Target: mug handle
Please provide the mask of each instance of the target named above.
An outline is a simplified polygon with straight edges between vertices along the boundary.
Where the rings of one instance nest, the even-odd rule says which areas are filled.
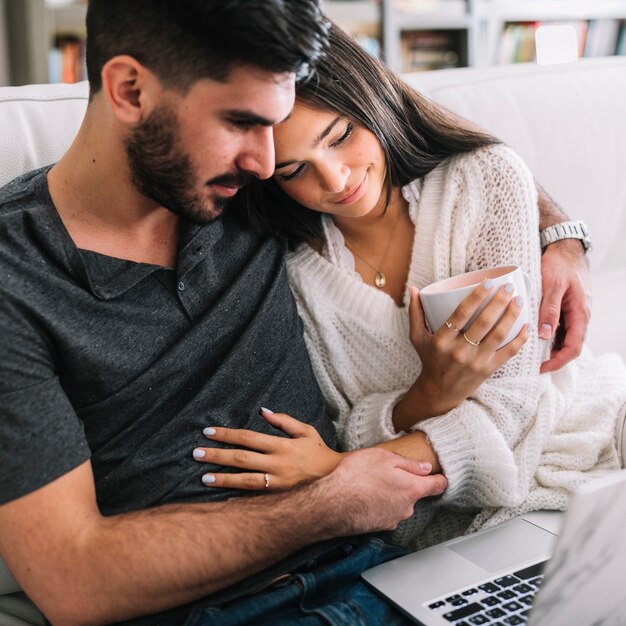
[[[530,298],[532,291],[532,282],[529,276],[526,272],[522,271],[525,283],[526,283],[527,293],[528,298]]]

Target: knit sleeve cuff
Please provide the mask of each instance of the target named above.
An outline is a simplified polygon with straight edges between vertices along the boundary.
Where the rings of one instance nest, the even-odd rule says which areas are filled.
[[[514,492],[517,481],[517,474],[513,454],[494,427],[491,432],[475,428],[454,411],[452,413],[418,423],[413,429],[424,432],[437,455],[444,474],[448,481],[448,486],[441,499],[442,503],[453,504],[463,507],[470,507],[508,504],[511,497],[507,486]]]
[[[396,432],[392,419],[394,407],[405,392],[398,390],[382,394],[372,394],[365,397],[358,402],[347,417],[343,427],[339,429],[339,435],[344,449],[351,450],[373,446],[384,441],[394,439],[406,433],[404,431]]]
[[[455,502],[464,490],[464,482],[474,474],[472,465],[475,454],[471,434],[467,432],[462,423],[455,423],[450,419],[443,417],[429,419],[418,423],[414,428],[425,433],[438,458],[444,473],[448,481],[448,487],[441,498],[442,502]]]

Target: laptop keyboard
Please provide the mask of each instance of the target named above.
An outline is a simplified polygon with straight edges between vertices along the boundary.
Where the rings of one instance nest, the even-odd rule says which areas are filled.
[[[496,577],[481,584],[465,589],[428,603],[428,607],[455,626],[471,626],[485,624],[491,626],[513,626],[526,623],[537,591],[543,579],[543,570],[547,560],[507,575]]]

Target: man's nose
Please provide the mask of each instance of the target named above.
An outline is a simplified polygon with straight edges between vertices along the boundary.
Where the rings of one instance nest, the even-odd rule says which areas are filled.
[[[254,132],[250,132],[246,138],[246,142],[237,160],[237,164],[240,169],[251,174],[260,179],[265,179],[270,178],[274,171],[275,161],[273,131],[271,127],[258,127]]]

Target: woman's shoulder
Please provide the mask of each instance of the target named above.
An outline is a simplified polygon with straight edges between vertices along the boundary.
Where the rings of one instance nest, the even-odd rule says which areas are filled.
[[[495,175],[501,176],[505,174],[517,177],[526,177],[529,172],[528,167],[520,156],[508,145],[501,143],[497,143],[475,149],[470,152],[456,155],[449,159],[449,168],[450,172],[469,171],[476,175],[482,174],[485,178],[491,178]]]
[[[473,180],[478,177],[489,178],[506,174],[516,177],[527,177],[530,171],[521,157],[510,147],[502,143],[496,143],[478,148],[468,152],[457,154],[447,158],[422,178],[413,181],[406,186],[405,196],[412,189],[417,197],[423,185],[431,186],[438,183],[444,185],[448,184],[451,178],[470,176]]]

